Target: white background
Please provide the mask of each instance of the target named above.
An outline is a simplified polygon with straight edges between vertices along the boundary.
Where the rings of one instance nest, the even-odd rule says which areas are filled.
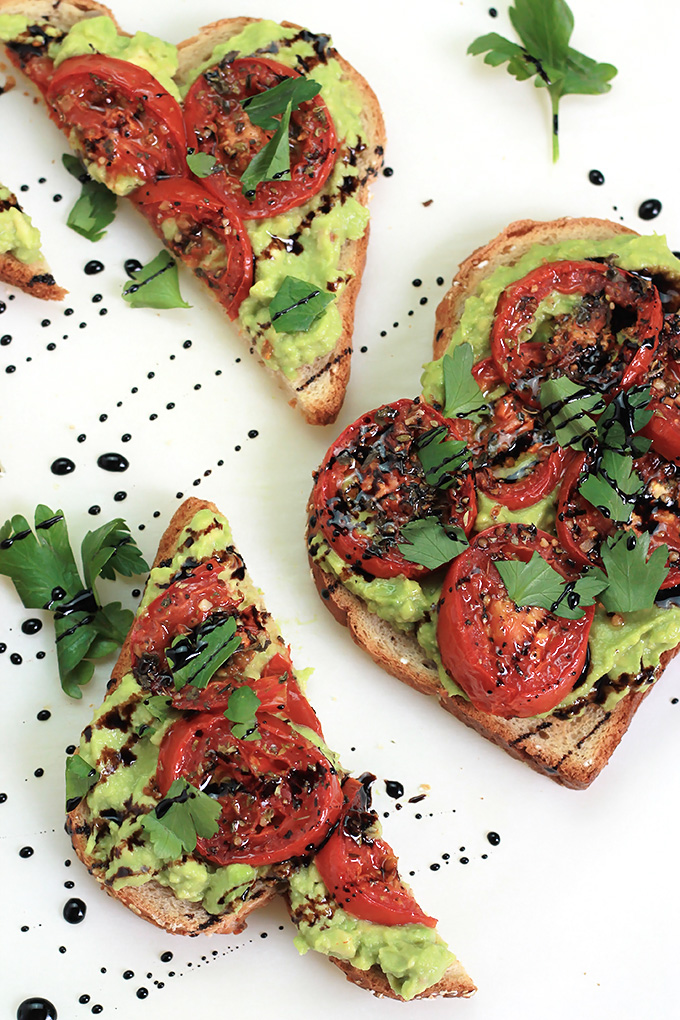
[[[430,355],[435,306],[462,258],[513,219],[595,214],[667,233],[671,248],[680,247],[675,105],[680,8],[666,0],[573,0],[576,48],[620,68],[611,93],[603,97],[567,97],[561,105],[561,161],[551,165],[547,95],[464,54],[469,41],[490,30],[511,34],[504,2],[492,21],[486,2],[421,2],[417,7],[353,0],[326,6],[304,0],[233,7],[208,0],[117,2],[115,13],[127,31],[143,28],[176,42],[212,19],[243,14],[286,19],[332,34],[340,51],[369,79],[383,106],[389,138],[386,161],[395,174],[375,182],[368,264],[357,308],[354,369],[339,424],[314,431],[292,410],[206,295],[182,272],[187,311],[132,311],[119,300],[125,258],[149,259],[159,247],[144,225],[124,206],[105,238],[95,246],[68,230],[64,221],[79,188],[59,164],[66,145],[23,85],[0,98],[3,133],[0,179],[15,189],[43,232],[45,250],[59,281],[71,291],[66,306],[42,304],[19,293],[0,317],[0,333],[13,339],[0,349],[0,517],[31,512],[39,500],[65,509],[74,541],[115,514],[124,514],[149,560],[182,492],[213,499],[230,518],[238,545],[292,647],[297,665],[315,667],[309,690],[330,742],[351,770],[373,770],[386,832],[423,907],[440,917],[440,928],[480,988],[469,1002],[382,1003],[351,985],[321,956],[298,957],[281,903],[256,913],[243,936],[181,940],[154,929],[102,894],[73,855],[62,827],[64,748],[77,738],[103,693],[111,663],[102,665],[78,704],[59,691],[48,615],[22,609],[10,584],[0,577],[0,705],[0,859],[2,886],[0,1013],[10,1018],[29,994],[51,998],[62,1020],[87,1016],[101,1003],[104,1016],[181,1018],[195,1013],[243,1017],[462,1017],[483,1020],[600,1020],[671,1016],[677,1012],[679,779],[680,674],[672,668],[644,704],[610,765],[588,792],[570,792],[533,773],[376,668],[325,611],[309,578],[303,542],[304,508],[314,468],[339,430],[369,407],[418,392],[419,367]],[[84,923],[70,927],[60,914],[69,894],[86,900]],[[98,455],[124,452],[131,468],[118,476],[96,467]],[[100,583],[101,593],[134,607],[133,583]],[[638,219],[637,207],[646,198],[660,198],[664,211],[651,226]],[[384,779],[400,780],[406,790],[402,811],[384,793]],[[56,478],[49,466],[60,455],[75,461],[75,473]],[[20,623],[38,615],[46,621],[39,635],[25,636]],[[107,266],[97,277],[82,273],[92,257]],[[602,188],[587,181],[593,167],[606,176]],[[489,830],[502,836],[497,848],[486,841]],[[416,806],[406,800],[422,791],[429,795]],[[17,852],[28,844],[36,850],[28,860]],[[53,714],[45,723],[35,717],[45,707]]]

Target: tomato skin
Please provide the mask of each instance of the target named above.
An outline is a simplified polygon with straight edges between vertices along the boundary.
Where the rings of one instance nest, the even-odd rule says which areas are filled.
[[[347,913],[362,920],[389,926],[411,924],[422,924],[434,928],[438,922],[423,913],[412,894],[401,882],[396,867],[396,859],[389,845],[381,839],[364,836],[365,826],[375,820],[375,813],[370,811],[370,794],[359,780],[348,777],[343,784],[345,804],[341,820],[330,838],[315,855],[314,862],[330,894]]]
[[[507,385],[532,407],[539,407],[538,388],[541,381],[551,374],[567,374],[576,381],[612,396],[642,380],[652,361],[663,319],[661,300],[655,286],[622,270],[595,262],[566,260],[540,266],[504,290],[498,300],[491,335],[492,356]],[[591,295],[596,299],[582,314],[568,323],[565,336],[559,326],[550,342],[521,341],[521,334],[532,322],[538,303],[552,293]],[[636,313],[635,326],[621,331],[627,338],[621,345],[609,327],[612,303]],[[611,334],[603,346],[603,330]]]
[[[519,608],[510,600],[493,560],[515,559],[527,562],[536,551],[566,579],[576,578],[576,572],[552,536],[535,528],[516,524],[494,526],[477,535],[466,550],[453,561],[445,578],[438,620],[437,637],[445,668],[466,693],[476,709],[506,718],[534,716],[552,710],[574,686],[584,667],[594,606],[584,608],[584,615],[578,620],[564,619],[538,607]]]
[[[649,407],[654,413],[649,423],[641,430],[640,434],[650,439],[655,450],[668,460],[680,466],[680,314],[676,313],[665,316],[664,324],[655,358],[655,363],[650,371],[651,397]]]
[[[250,161],[270,139],[275,132],[254,126],[239,101],[257,95],[287,79],[301,77],[296,71],[268,58],[248,57],[221,62],[196,80],[185,98],[184,113],[187,135],[192,146],[215,157],[221,169],[202,180],[205,185],[220,201],[229,203],[246,219],[258,219],[277,215],[302,204],[319,192],[330,175],[336,160],[338,145],[332,119],[324,101],[318,96],[301,104],[291,115],[291,180],[265,181],[257,185],[254,195],[247,196],[242,193],[241,176]]]
[[[246,230],[238,214],[233,208],[218,201],[198,182],[186,179],[171,179],[138,189],[134,196],[134,201],[167,246],[205,281],[232,320],[236,318],[242,301],[248,294],[253,283],[254,263],[252,247]],[[207,256],[214,252],[218,245],[223,245],[226,257],[226,265],[205,268],[203,262]],[[162,231],[163,224],[170,219],[176,220],[178,234],[170,238]]]
[[[319,470],[312,497],[316,516],[324,536],[334,550],[347,562],[376,577],[388,578],[401,575],[411,578],[426,577],[430,569],[405,559],[397,547],[403,524],[432,512],[445,524],[459,525],[469,535],[473,527],[477,509],[474,483],[469,470],[447,491],[428,484],[414,445],[418,438],[435,428],[445,427],[449,438],[456,438],[449,421],[426,403],[403,399],[371,411],[346,428],[329,449]]]
[[[577,490],[589,467],[586,455],[574,455],[567,469],[559,493],[556,526],[558,538],[571,559],[579,566],[591,565],[602,566],[599,548],[605,539],[621,529],[637,534],[646,531],[650,532],[649,554],[659,545],[666,544],[669,550],[669,572],[660,590],[674,587],[680,583],[680,472],[675,466],[651,450],[633,461],[634,470],[642,476],[646,489],[637,497],[633,507],[631,523],[618,525],[607,518]],[[660,493],[656,496],[652,495],[652,487]]]
[[[265,714],[258,717],[259,737],[253,741],[234,738],[228,721],[219,713],[195,713],[171,725],[160,747],[157,783],[163,797],[175,779],[183,777],[193,785],[214,795],[222,806],[219,831],[214,837],[197,839],[196,853],[208,862],[218,865],[246,863],[256,866],[269,865],[309,853],[326,838],[339,816],[343,802],[342,788],[331,764],[313,744],[298,734],[284,721]]]
[[[112,177],[133,177],[148,184],[160,177],[186,176],[186,134],[180,106],[149,72],[125,60],[96,54],[68,58],[55,71],[46,92],[46,98],[59,125],[67,132],[74,130],[79,144],[86,159],[105,166]]]

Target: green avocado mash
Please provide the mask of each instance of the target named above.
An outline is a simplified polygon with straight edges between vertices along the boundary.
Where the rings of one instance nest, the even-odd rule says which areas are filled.
[[[33,226],[30,217],[13,205],[0,211],[0,253],[9,253],[23,263],[31,264],[41,260],[42,256],[40,248],[40,234],[37,228]],[[0,184],[0,204],[8,202],[13,196],[9,190]]]
[[[290,896],[293,915],[300,915],[303,919],[298,921],[299,933],[295,940],[296,947],[302,955],[310,949],[351,962],[354,967],[364,971],[377,964],[386,975],[393,990],[405,999],[410,999],[439,981],[448,967],[456,959],[435,930],[421,924],[409,924],[390,927],[360,920],[337,908],[328,916],[327,908],[328,894],[314,863],[296,870],[290,878]],[[314,919],[314,904],[319,906],[318,915]]]

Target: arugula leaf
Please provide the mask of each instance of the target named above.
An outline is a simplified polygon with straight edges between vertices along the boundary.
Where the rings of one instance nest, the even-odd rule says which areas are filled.
[[[54,614],[57,657],[62,688],[70,697],[81,698],[80,688],[91,679],[94,669],[92,660],[111,654],[124,640],[133,618],[131,611],[122,609],[119,601],[101,605],[93,584],[100,574],[112,578],[119,572],[129,577],[132,567],[139,571],[149,570],[123,521],[118,519],[86,536],[81,549],[84,573],[88,583],[83,583],[71,547],[63,513],[41,504],[35,510],[35,531],[31,530],[26,519],[18,514],[0,528],[0,573],[10,577],[24,606],[49,610]],[[119,555],[122,546],[114,545],[123,538],[128,554],[122,560]]]
[[[628,523],[631,518],[635,500],[628,498],[644,490],[644,483],[641,477],[634,471],[632,458],[610,450],[605,450],[602,456],[598,473],[589,474],[579,486],[579,492],[608,518],[618,523]]]
[[[163,860],[177,860],[184,852],[190,853],[195,850],[197,837],[209,838],[217,833],[219,827],[218,820],[221,813],[220,803],[192,786],[184,779],[176,779],[171,785],[165,798],[150,812],[142,817],[141,824],[151,841],[155,853]]]
[[[545,380],[541,386],[539,398],[545,416],[555,432],[559,446],[585,450],[593,447],[598,427],[590,414],[601,412],[606,407],[601,394],[589,392],[581,385],[563,375]]]
[[[645,532],[637,535],[629,531],[621,530],[607,540],[600,551],[607,577],[608,585],[602,596],[601,601],[608,612],[632,612],[651,607],[662,584],[669,572],[667,567],[668,549],[666,545],[659,545],[648,558],[650,535]]]
[[[494,562],[508,593],[509,598],[519,607],[536,606],[550,611],[561,618],[578,619],[584,615],[582,607],[592,605],[595,597],[606,587],[607,582],[605,578],[592,576],[587,574],[573,582],[567,582],[536,550],[528,562],[513,560],[495,560]]]
[[[465,441],[446,439],[448,432],[447,426],[439,426],[432,429],[419,438],[416,443],[416,451],[425,473],[425,479],[428,484],[443,489],[450,488],[456,481],[456,473],[469,460],[470,454]]]
[[[100,775],[97,770],[76,753],[67,757],[65,765],[65,777],[66,811],[72,811],[97,781]]]
[[[266,130],[276,130],[279,126],[279,122],[275,119],[276,115],[284,114],[288,106],[294,111],[301,103],[315,97],[321,90],[321,85],[314,80],[303,77],[286,78],[279,84],[258,94],[248,97],[241,101],[241,106],[247,113],[251,123]]]
[[[425,517],[425,518],[407,523],[400,531],[406,541],[398,544],[398,548],[406,560],[424,565],[430,569],[435,569],[449,562],[463,551],[469,545],[462,528],[445,526],[436,517]]]
[[[216,157],[212,154],[199,151],[189,151],[187,154],[187,164],[189,169],[196,177],[203,178],[208,177],[214,172],[217,165]]]
[[[237,739],[254,739],[258,737],[256,713],[262,702],[249,685],[243,685],[232,692],[228,700],[227,708],[224,712],[224,716],[233,723],[232,732]]]
[[[597,432],[600,443],[604,448],[623,453],[629,453],[636,457],[648,451],[651,441],[635,434],[645,427],[653,416],[653,411],[648,406],[651,400],[651,387],[635,387],[618,394],[607,406],[597,423]]]
[[[155,258],[138,270],[132,272],[132,281],[124,285],[122,298],[133,308],[147,307],[164,309],[175,308],[190,308],[191,306],[182,299],[179,287],[177,264],[167,251],[162,250]]]
[[[286,178],[290,179],[290,164],[289,129],[292,106],[289,102],[284,111],[277,129],[269,141],[252,159],[241,176],[242,192],[250,201],[254,200],[256,185],[265,181],[274,181]]]
[[[327,307],[334,299],[334,295],[307,282],[291,276],[286,276],[269,306],[271,324],[277,332],[306,332],[325,311]]]
[[[599,63],[569,46],[574,24],[573,15],[565,0],[515,0],[515,4],[509,8],[510,20],[521,41],[521,46],[495,33],[490,33],[476,39],[468,48],[468,54],[477,55],[485,53],[484,62],[492,66],[507,64],[507,71],[520,82],[533,77],[535,86],[547,88],[550,97],[552,114],[553,162],[559,158],[558,110],[561,97],[570,94],[603,94],[611,89],[610,81],[618,72],[612,64]]]
[[[237,650],[241,643],[241,638],[236,633],[236,620],[233,616],[221,617],[216,616],[206,621],[197,631],[186,635],[177,635],[167,652],[167,657],[172,669],[175,687],[178,691],[188,683],[202,690],[220,666]]]
[[[478,421],[488,405],[471,371],[474,359],[473,350],[468,342],[456,347],[452,354],[445,354],[442,362],[445,399],[444,416],[449,418],[458,417],[467,417]]]

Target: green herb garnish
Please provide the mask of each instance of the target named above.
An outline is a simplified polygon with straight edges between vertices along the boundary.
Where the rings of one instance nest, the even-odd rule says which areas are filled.
[[[252,124],[260,127],[265,130],[276,130],[279,126],[276,116],[285,114],[288,105],[293,110],[297,109],[301,103],[315,97],[321,90],[321,85],[313,80],[301,76],[288,78],[278,85],[245,99],[241,101],[241,106],[247,113]]]
[[[65,780],[66,812],[72,811],[97,781],[100,775],[97,770],[76,753],[67,757],[65,765]]]
[[[653,605],[659,590],[669,572],[666,563],[669,551],[666,545],[659,545],[648,558],[650,535],[645,532],[638,534],[622,529],[606,541],[599,550],[607,576],[607,587],[600,600],[608,612],[631,612],[649,608]]]
[[[256,187],[260,183],[266,181],[276,181],[290,178],[289,126],[292,108],[290,104],[286,108],[277,129],[270,140],[253,158],[241,176],[242,192],[250,201],[254,200]]]
[[[578,487],[580,493],[609,519],[619,523],[628,523],[631,518],[635,500],[630,498],[644,490],[644,481],[633,469],[633,459],[610,450],[605,450],[601,458],[599,470],[593,474],[588,474]]]
[[[82,183],[81,193],[68,215],[67,226],[93,242],[100,240],[106,233],[105,228],[114,220],[117,207],[117,196],[104,185],[91,179],[79,160],[68,154],[63,154],[62,163],[68,171]]]
[[[228,700],[227,708],[224,712],[224,716],[233,723],[232,732],[236,739],[256,739],[258,735],[256,713],[261,704],[261,700],[248,685],[243,685],[232,692]]]
[[[433,487],[448,489],[456,482],[456,473],[469,461],[470,455],[469,449],[464,441],[447,439],[449,429],[445,426],[440,426],[430,430],[418,439],[415,444],[417,453],[424,470],[426,482]]]
[[[133,308],[145,307],[166,309],[173,308],[190,308],[191,306],[183,300],[179,289],[178,270],[175,262],[168,252],[162,250],[152,261],[132,273],[132,281],[126,284],[123,289],[122,297]]]
[[[597,423],[597,432],[600,443],[604,448],[638,457],[648,451],[651,444],[650,440],[635,434],[645,427],[653,416],[653,411],[648,406],[651,400],[651,387],[633,387],[616,395],[606,408]]]
[[[582,607],[593,605],[595,598],[607,585],[607,578],[588,573],[571,582],[567,582],[538,552],[534,552],[528,562],[513,560],[493,560],[506,588],[509,598],[519,607],[534,606],[545,609],[562,618],[579,619],[584,615]]]
[[[445,354],[442,361],[445,401],[444,416],[449,418],[463,417],[478,421],[488,406],[483,394],[471,371],[474,359],[473,349],[469,343],[463,343],[455,348],[452,354]]]
[[[177,779],[171,785],[165,797],[152,811],[142,817],[141,824],[150,839],[155,854],[161,859],[170,861],[178,859],[184,853],[192,853],[196,847],[197,837],[210,838],[216,834],[219,827],[218,822],[221,812],[221,806],[219,802],[192,786],[184,779]]]
[[[477,55],[486,53],[484,62],[494,67],[507,63],[507,72],[520,81],[534,78],[534,86],[547,89],[550,96],[552,115],[552,146],[553,162],[559,157],[558,108],[561,97],[570,94],[604,94],[612,88],[609,82],[618,72],[612,64],[599,63],[568,46],[574,26],[573,15],[565,0],[515,0],[515,4],[509,8],[510,20],[523,45],[508,40],[496,33],[490,33],[477,38],[468,48],[468,54]]]
[[[454,526],[446,526],[433,516],[425,518],[407,523],[401,528],[401,534],[405,541],[396,545],[403,557],[410,562],[418,563],[430,569],[435,569],[449,562],[462,552],[469,544],[462,529]]]
[[[269,306],[270,323],[277,332],[306,332],[325,311],[327,307],[334,299],[334,295],[305,281],[291,276],[286,276]]]
[[[91,679],[94,669],[93,660],[109,654],[122,644],[133,619],[132,611],[121,608],[120,601],[101,605],[94,587],[94,581],[99,575],[111,578],[117,574],[129,576],[149,570],[124,521],[117,519],[86,535],[80,548],[86,584],[81,579],[70,543],[63,513],[40,504],[35,510],[35,533],[22,515],[15,515],[0,528],[0,573],[10,577],[25,608],[50,610],[54,616],[57,656],[62,689],[71,697],[81,698],[80,687]]]
[[[566,376],[558,376],[544,380],[540,390],[540,402],[545,415],[554,430],[559,445],[566,448],[589,449],[594,446],[597,435],[597,425],[591,414],[598,414],[605,409],[605,402],[600,394],[588,392],[582,385],[573,381]]]
[[[221,665],[237,650],[241,643],[241,638],[236,633],[236,619],[232,616],[210,619],[197,630],[187,635],[176,636],[166,654],[172,669],[175,688],[178,690],[188,684],[203,690]],[[174,666],[178,662],[184,662],[181,666]]]
[[[189,151],[187,154],[187,165],[189,169],[196,177],[203,178],[208,177],[214,172],[216,167],[219,169],[215,155],[200,151]]]

